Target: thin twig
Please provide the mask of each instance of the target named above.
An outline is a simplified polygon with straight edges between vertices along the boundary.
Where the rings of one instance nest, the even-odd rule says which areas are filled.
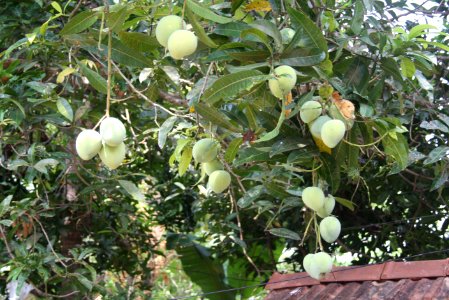
[[[111,58],[112,54],[112,32],[111,28],[108,27],[108,41],[107,62],[107,88],[106,111],[105,113],[108,118],[110,113],[111,87],[112,62]],[[107,18],[109,14],[109,7],[108,0],[104,0],[105,8],[105,17]]]
[[[238,205],[233,194],[233,190],[231,188],[230,197],[232,202],[234,207],[235,207],[237,221],[237,225],[239,229],[239,234],[240,240],[244,242],[244,237],[243,230],[241,224],[239,212]],[[253,266],[256,271],[258,275],[259,278],[260,276],[260,271],[252,259],[248,254],[245,247],[242,247],[242,250],[249,263]]]
[[[45,230],[42,224],[36,217],[32,216],[31,216],[40,226],[43,233],[46,238],[46,239],[49,244],[50,249],[60,263],[66,268],[68,268],[67,265],[66,265],[55,251],[48,236],[48,235]]]
[[[2,238],[6,247],[8,253],[11,259],[14,259],[15,258],[13,253],[12,252],[12,251],[6,238],[6,236],[4,230],[3,231],[3,226],[0,225],[0,233],[2,236]]]

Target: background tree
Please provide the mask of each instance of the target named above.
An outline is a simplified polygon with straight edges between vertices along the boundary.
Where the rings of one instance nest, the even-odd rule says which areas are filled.
[[[445,0],[416,3],[409,1],[263,1],[199,2],[122,1],[116,4],[99,1],[5,1],[0,11],[1,78],[0,91],[1,202],[0,215],[2,291],[8,282],[17,283],[19,292],[25,284],[32,284],[36,296],[81,298],[100,293],[107,298],[148,297],[156,280],[150,261],[162,254],[158,239],[152,238],[154,225],[164,225],[168,247],[179,253],[184,271],[205,292],[256,285],[267,279],[274,270],[300,270],[303,257],[321,247],[325,252],[337,254],[350,251],[354,256],[353,264],[363,264],[423,254],[435,250],[425,259],[446,257],[448,156],[447,135],[449,131],[448,100],[447,18],[449,9]],[[126,161],[116,170],[110,171],[97,159],[85,162],[77,157],[74,142],[82,128],[95,128],[110,103],[108,113],[124,122],[128,132]],[[344,98],[355,104],[355,123],[335,149],[328,149],[311,136],[298,111],[306,101],[316,100],[330,107]],[[313,212],[303,206],[302,189],[317,184],[338,201],[333,213],[342,222],[342,233],[336,243],[318,242]],[[200,41],[195,53],[182,60],[174,60],[154,37],[158,20],[171,13],[183,17]],[[231,187],[220,195],[206,191],[207,176],[192,159],[192,146],[201,138],[215,138],[220,144],[218,157],[232,177]],[[296,70],[297,82],[292,94],[279,101],[267,87],[274,68],[287,64]],[[262,287],[254,287],[208,297],[212,299],[232,299],[238,294],[245,298],[260,292]],[[413,14],[441,21],[443,29],[413,21],[397,22]],[[191,290],[175,290],[163,296],[191,295]],[[294,35],[286,35],[284,28],[293,28]]]

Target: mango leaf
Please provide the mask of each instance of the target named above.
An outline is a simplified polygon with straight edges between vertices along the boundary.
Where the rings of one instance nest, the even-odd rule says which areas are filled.
[[[241,92],[249,90],[257,84],[263,81],[267,80],[272,77],[269,75],[265,75],[259,71],[255,70],[246,70],[248,71],[243,71],[226,75],[220,78],[210,87],[204,92],[203,98],[207,103],[213,104],[224,98],[232,98],[236,96]]]
[[[66,118],[71,121],[73,121],[73,111],[71,106],[68,101],[64,98],[58,98],[57,102],[56,103],[58,111]]]
[[[230,57],[243,62],[258,61],[264,60],[268,58],[271,54],[267,51],[257,50],[252,51],[250,50],[245,50],[247,51],[237,52],[229,52],[228,54]],[[236,67],[235,67],[231,65],[227,66],[229,70],[236,70],[240,71],[244,70],[248,70],[260,67],[261,66],[266,66],[269,64],[267,63],[259,63],[255,64],[247,65]]]
[[[364,16],[364,6],[361,0],[357,0],[359,1],[356,1],[355,6],[354,15],[351,22],[351,29],[354,33],[358,35],[362,31],[362,27]]]
[[[117,40],[113,40],[112,45],[112,59],[118,63],[133,67],[147,67],[152,65],[152,62],[142,54],[140,52],[128,47],[119,41]],[[106,51],[108,50],[104,49]]]
[[[160,45],[155,37],[151,36],[147,34],[136,32],[128,32],[122,31],[118,33],[118,35],[120,40],[123,44],[136,50],[141,52],[150,51],[159,47]]]
[[[408,78],[412,78],[414,75],[416,71],[416,69],[415,65],[411,59],[404,57],[401,60],[401,71],[403,76]]]
[[[407,36],[407,38],[410,42],[410,40],[419,36],[425,33],[426,30],[431,29],[437,29],[437,27],[433,25],[427,24],[420,24],[418,25],[417,25],[412,28]]]
[[[278,154],[295,150],[305,147],[309,142],[301,138],[287,138],[280,140],[273,144],[271,148],[270,154],[270,158]]]
[[[270,44],[270,41],[267,35],[262,31],[258,29],[254,28],[250,28],[243,31],[242,31],[240,36],[242,40],[246,40],[250,41],[257,42],[264,44],[267,49],[272,53],[272,48]]]
[[[401,83],[403,82],[403,79],[399,70],[399,69],[398,65],[394,59],[390,57],[391,58],[385,58],[381,59],[381,67],[387,74],[392,76],[393,78]]]
[[[434,191],[434,190],[438,189],[443,186],[448,182],[448,179],[449,175],[447,166],[445,166],[439,174],[435,178],[432,183],[430,191]]]
[[[98,13],[93,11],[84,11],[74,16],[64,27],[60,32],[61,35],[75,34],[80,32],[83,31],[91,26],[97,21],[98,17]]]
[[[239,38],[242,31],[251,28],[248,24],[241,22],[231,22],[233,23],[224,24],[220,24],[215,28],[214,33],[220,35],[228,36],[230,37]]]
[[[90,84],[98,91],[105,94],[107,93],[107,82],[101,75],[96,72],[92,70],[82,63],[79,63],[80,68],[84,76],[88,79]]]
[[[143,201],[145,200],[145,196],[144,195],[140,190],[133,182],[125,180],[118,180],[119,183],[132,198],[138,201]]]
[[[428,155],[428,158],[425,159],[423,163],[426,165],[434,163],[445,157],[447,158],[449,151],[449,147],[445,146],[439,146],[431,151]]]
[[[295,232],[285,228],[273,228],[268,231],[271,233],[271,234],[277,236],[294,240],[300,240],[300,236]]]
[[[218,290],[226,290],[230,288],[224,282],[224,273],[222,265],[216,263],[212,260],[208,249],[195,242],[187,235],[170,234],[167,238],[167,248],[176,250],[177,253],[182,264],[182,268],[194,283],[201,287],[202,293],[215,292]],[[231,291],[226,293],[212,294],[208,294],[206,298],[213,300],[235,300],[235,293]]]
[[[242,132],[242,129],[237,127],[230,122],[225,115],[221,114],[216,108],[211,107],[206,104],[200,102],[195,104],[195,110],[206,120],[222,128],[224,128],[230,131],[235,132]]]
[[[187,170],[189,166],[192,159],[192,148],[190,147],[186,147],[188,148],[184,148],[183,153],[182,151],[181,159],[179,163],[178,170],[180,176],[183,176]]]
[[[322,178],[324,178],[331,188],[332,194],[334,194],[337,192],[340,185],[341,176],[340,175],[340,166],[336,164],[335,160],[333,157],[326,153],[321,153],[320,158],[322,165],[318,172]]]
[[[281,57],[281,58],[278,64],[281,65],[297,66],[298,67],[311,66],[316,65],[322,62],[326,57],[326,53],[323,52],[315,53],[309,51],[305,52],[304,51],[303,49],[299,49],[289,53],[288,57]]]
[[[54,159],[49,158],[47,159],[43,159],[36,163],[33,167],[34,168],[38,171],[42,173],[47,174],[47,167],[50,166],[55,166],[60,163],[58,161]]]
[[[186,15],[190,22],[193,28],[193,29],[197,36],[199,40],[207,46],[211,48],[217,48],[218,46],[206,33],[203,26],[201,26],[201,25],[195,16],[190,10],[191,9],[186,9]]]
[[[353,202],[349,200],[339,197],[334,197],[336,201],[337,202],[346,207],[352,211],[356,210],[355,209],[355,206]]]
[[[77,71],[76,70],[76,69],[68,67],[59,72],[59,73],[56,80],[57,83],[62,83],[67,76]]]
[[[212,21],[216,23],[223,24],[229,23],[233,21],[233,19],[226,17],[225,17],[218,15],[211,10],[201,5],[193,0],[187,0],[187,7],[195,14],[205,19],[207,19]]]
[[[279,117],[278,123],[277,124],[275,128],[271,131],[267,133],[260,138],[255,141],[255,143],[268,141],[274,138],[279,135],[280,129],[286,117],[285,114],[285,109],[283,109]]]
[[[261,195],[265,192],[265,188],[262,184],[257,186],[253,187],[249,190],[239,199],[237,203],[241,208],[245,208],[249,206]]]
[[[393,136],[387,135],[382,140],[383,147],[384,145],[385,152],[395,164],[397,167],[394,168],[394,173],[398,173],[406,168],[408,164],[408,146],[407,141],[402,134],[396,134],[396,138],[391,137]]]
[[[229,163],[233,163],[232,162],[235,158],[241,145],[243,142],[243,138],[234,138],[229,144],[224,156],[225,161]]]
[[[289,7],[287,10],[290,16],[292,23],[300,27],[304,34],[311,40],[314,47],[319,49],[327,54],[328,50],[327,43],[319,27],[315,23],[315,22],[310,19],[304,14]],[[296,33],[288,47],[293,43],[297,44],[298,38],[297,36],[299,32]]]
[[[121,28],[126,20],[128,16],[128,11],[126,5],[116,12],[110,13],[106,21],[107,25],[109,29],[110,30],[114,32],[118,32]]]
[[[235,160],[233,165],[237,167],[238,166],[245,163],[256,162],[260,162],[258,161],[265,162],[270,161],[269,152],[265,151],[252,147],[251,148],[247,148],[240,151],[237,159]],[[275,161],[277,159],[275,158],[271,159],[271,160]]]
[[[281,52],[283,48],[282,39],[281,33],[280,32],[277,28],[275,24],[267,20],[265,20],[259,19],[248,25],[259,30],[265,33],[269,36],[272,37],[275,43],[276,48],[278,52]]]
[[[164,121],[164,122],[160,127],[158,133],[158,145],[161,150],[164,147],[167,137],[169,133],[172,129],[177,119],[177,117],[176,116],[172,116]]]

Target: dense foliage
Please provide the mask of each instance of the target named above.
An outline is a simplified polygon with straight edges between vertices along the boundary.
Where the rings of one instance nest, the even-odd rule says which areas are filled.
[[[347,252],[354,254],[352,264],[365,264],[437,251],[425,258],[445,257],[446,241],[449,161],[448,156],[449,111],[448,98],[448,2],[443,0],[425,1],[426,5],[404,1],[344,0],[280,1],[144,1],[22,1],[4,0],[0,9],[0,178],[1,292],[6,293],[7,283],[14,293],[31,284],[37,297],[68,296],[77,299],[100,294],[109,299],[148,297],[157,282],[155,260],[175,249],[188,276],[205,292],[260,284],[276,270],[299,271],[304,255],[321,250],[335,255]],[[121,120],[127,128],[127,157],[121,166],[112,172],[97,159],[82,161],[75,152],[75,138],[82,130],[95,128],[106,113]],[[316,100],[329,109],[342,98],[355,104],[355,119],[341,142],[331,150],[311,135],[308,126],[300,119],[300,107],[307,101]],[[194,55],[175,61],[157,41],[154,33],[158,20],[169,14],[181,15],[200,41]],[[305,207],[300,195],[307,186],[318,186],[338,201],[333,213],[342,223],[342,232],[337,242],[330,244],[318,239],[315,213]],[[192,146],[202,138],[214,138],[219,144],[218,158],[232,177],[230,188],[218,194],[207,189],[207,177],[201,166],[192,159]],[[274,68],[284,64],[294,68],[298,79],[291,94],[279,101],[267,87]],[[208,296],[212,299],[233,299],[239,293],[244,299],[261,291],[261,286]],[[440,19],[444,29],[407,19],[410,15]],[[190,295],[192,291],[172,288],[160,297]],[[295,34],[288,37],[279,30],[293,28]],[[166,233],[162,239],[154,228],[163,228]]]

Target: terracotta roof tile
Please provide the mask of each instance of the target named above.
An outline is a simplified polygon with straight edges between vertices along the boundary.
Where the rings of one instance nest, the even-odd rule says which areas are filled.
[[[413,299],[417,300],[426,299],[449,299],[449,259],[409,262],[390,262],[382,264],[350,267],[336,267],[320,281],[310,278],[305,272],[293,274],[283,274],[275,273],[265,287],[271,291],[266,300],[313,300],[318,299],[322,300],[331,299],[338,300],[367,299],[392,300]]]

